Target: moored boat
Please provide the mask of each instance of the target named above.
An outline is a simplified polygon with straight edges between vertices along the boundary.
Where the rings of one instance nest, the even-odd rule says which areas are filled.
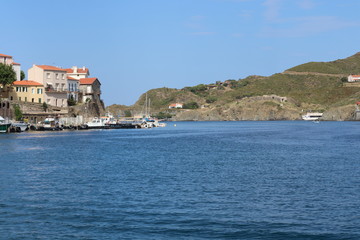
[[[19,122],[12,122],[11,125],[13,127],[16,129],[20,129],[21,132],[27,131],[29,128],[29,124],[21,121]]]
[[[314,121],[318,120],[322,117],[323,113],[317,112],[309,112],[301,117],[303,118],[301,119],[308,121]]]
[[[11,123],[7,121],[2,117],[0,115],[0,133],[6,133],[11,125]]]

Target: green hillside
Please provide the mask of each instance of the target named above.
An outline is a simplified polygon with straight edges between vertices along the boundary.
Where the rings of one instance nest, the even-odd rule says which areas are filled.
[[[208,84],[202,84],[181,89],[162,88],[149,90],[148,92],[143,94],[135,104],[129,107],[111,106],[111,109],[126,109],[134,111],[141,111],[145,103],[146,95],[151,101],[151,108],[154,112],[158,112],[162,111],[171,112],[168,108],[169,104],[177,102],[205,108],[216,108],[222,111],[235,102],[251,97],[267,95],[275,95],[290,98],[295,105],[300,109],[306,106],[315,106],[320,109],[326,109],[336,106],[342,106],[353,103],[360,100],[360,85],[344,84],[346,80],[345,76],[356,73],[360,73],[360,52],[348,58],[329,62],[311,62],[294,67],[284,72],[267,77],[257,76],[250,76],[244,79],[219,81],[219,82]]]
[[[288,71],[303,72],[313,72],[317,73],[336,74],[346,74],[344,75],[352,74],[356,74],[360,73],[360,53],[358,53],[354,55],[345,59],[340,59],[335,61],[327,62],[311,62],[307,63],[288,69]]]

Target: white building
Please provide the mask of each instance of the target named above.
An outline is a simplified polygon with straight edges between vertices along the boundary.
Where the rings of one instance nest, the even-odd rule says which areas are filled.
[[[349,75],[348,78],[348,82],[359,82],[360,80],[360,75]]]
[[[68,76],[73,78],[76,79],[88,78],[90,74],[89,69],[85,67],[79,68],[76,66],[71,67],[73,68],[63,69],[66,70]]]
[[[68,89],[68,93],[67,98],[70,99],[72,95],[72,97],[76,102],[78,101],[79,85],[79,80],[68,76],[67,79]]]

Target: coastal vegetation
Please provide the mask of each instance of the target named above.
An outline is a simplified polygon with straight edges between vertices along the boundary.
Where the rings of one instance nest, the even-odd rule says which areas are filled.
[[[3,85],[3,86],[12,84],[15,80],[16,82],[16,74],[11,65],[7,65],[7,64],[0,63],[0,84]]]

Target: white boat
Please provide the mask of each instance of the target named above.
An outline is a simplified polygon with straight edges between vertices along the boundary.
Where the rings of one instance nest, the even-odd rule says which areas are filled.
[[[316,121],[320,119],[323,115],[323,113],[317,112],[309,112],[301,117],[303,118],[301,119],[308,121]]]
[[[115,123],[117,122],[115,121],[112,115],[108,114],[107,116],[99,117],[101,118],[95,117],[92,120],[92,121],[86,123],[85,125],[89,128],[94,128],[92,129],[99,128],[103,128],[110,124]]]
[[[16,128],[15,129],[17,128],[21,130],[21,132],[23,132],[29,129],[29,124],[21,121],[17,121],[19,122],[13,122],[11,123],[12,127]]]
[[[2,117],[0,115],[0,133],[6,133],[11,125],[11,123],[7,121]]]

